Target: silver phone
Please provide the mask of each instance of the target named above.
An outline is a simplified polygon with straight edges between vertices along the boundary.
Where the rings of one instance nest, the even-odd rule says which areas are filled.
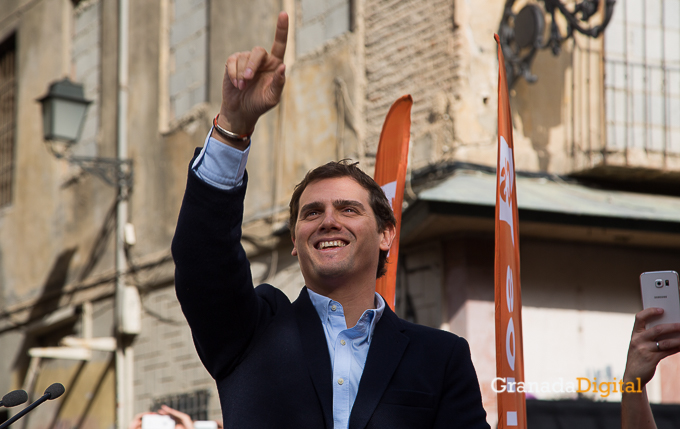
[[[664,312],[661,316],[653,318],[646,325],[647,329],[661,324],[670,323],[680,323],[680,301],[679,278],[677,271],[657,271],[655,272],[645,272],[640,275],[640,280],[643,308],[645,309],[653,307],[663,308]],[[672,336],[680,336],[679,334]]]

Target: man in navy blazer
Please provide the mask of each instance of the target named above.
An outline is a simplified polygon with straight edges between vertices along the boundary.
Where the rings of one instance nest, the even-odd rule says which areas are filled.
[[[288,28],[287,14],[280,13],[274,44],[270,53],[259,47],[229,56],[223,84],[223,103],[205,145],[192,160],[185,194],[172,247],[176,268],[176,293],[190,325],[199,356],[217,383],[226,428],[360,429],[367,428],[488,428],[478,383],[467,342],[454,334],[409,323],[398,318],[375,291],[375,279],[384,273],[387,254],[395,234],[395,220],[384,193],[372,179],[348,161],[329,163],[310,172],[295,190],[291,202],[291,234],[306,286],[292,305],[284,294],[267,283],[253,288],[249,264],[240,242],[247,175],[244,171],[252,133],[259,117],[278,103],[285,81],[284,55]]]

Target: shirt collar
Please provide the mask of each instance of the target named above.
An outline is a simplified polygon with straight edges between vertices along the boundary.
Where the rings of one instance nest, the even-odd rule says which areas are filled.
[[[334,305],[342,308],[341,304],[325,296],[319,294],[307,288],[308,293],[313,305],[323,324],[328,324],[330,308]],[[368,331],[368,339],[370,343],[375,327],[385,310],[385,300],[376,292],[374,301],[375,309],[366,309],[357,323],[358,326],[364,317],[368,317],[371,319]],[[343,314],[343,320],[344,318],[344,311]]]

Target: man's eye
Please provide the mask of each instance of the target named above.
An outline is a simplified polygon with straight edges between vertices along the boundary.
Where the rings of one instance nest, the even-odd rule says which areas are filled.
[[[345,212],[352,213],[357,213],[357,210],[356,209],[351,207],[348,207],[342,210]]]

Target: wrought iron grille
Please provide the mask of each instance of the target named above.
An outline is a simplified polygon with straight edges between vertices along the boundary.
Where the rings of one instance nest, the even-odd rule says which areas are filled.
[[[191,417],[193,421],[200,420],[208,420],[210,390],[199,390],[191,393],[178,394],[155,398],[151,407],[151,411],[157,411],[162,405],[166,405],[172,408],[187,414]]]
[[[13,191],[15,138],[16,118],[16,70],[15,61],[16,49],[15,36],[13,35],[0,44],[0,208],[11,204]]]
[[[613,151],[627,151],[634,149],[676,157],[680,155],[680,0],[622,0],[605,36],[605,81],[607,149]]]

